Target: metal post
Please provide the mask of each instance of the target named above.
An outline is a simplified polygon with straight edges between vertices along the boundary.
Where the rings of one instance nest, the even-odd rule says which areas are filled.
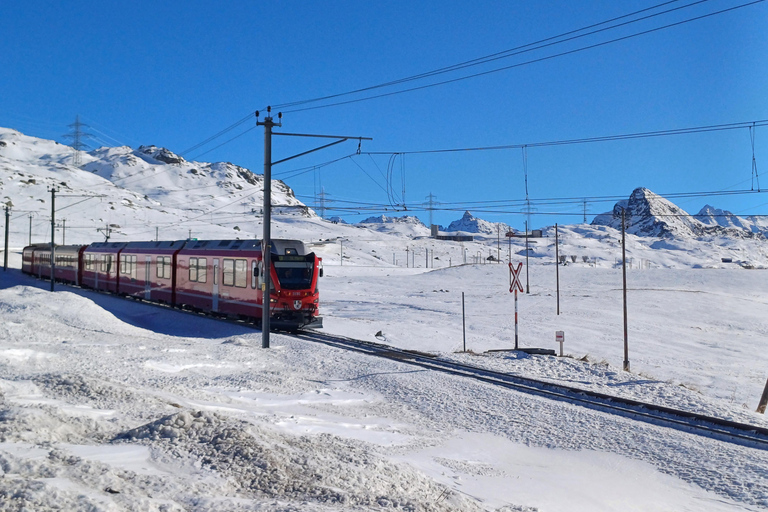
[[[159,227],[156,227],[156,241],[159,241]]]
[[[625,211],[623,208],[621,221],[622,225],[622,259],[623,281],[623,309],[624,331],[624,354],[623,369],[626,371],[630,371],[630,363],[628,357],[628,332],[627,309],[627,289],[626,266],[626,254],[625,221]]]
[[[50,255],[51,259],[50,264],[50,282],[51,286],[50,289],[52,293],[55,288],[55,241],[55,197],[56,189],[52,187],[50,191],[51,193],[51,248]]]
[[[515,316],[515,350],[518,350],[518,292],[516,287],[514,291],[515,298],[514,302],[515,312],[514,310]]]
[[[343,265],[343,239],[340,239],[340,246],[341,244],[340,251],[340,265]]]
[[[62,219],[62,245],[66,245],[65,239],[66,229],[66,219]]]
[[[528,251],[529,253],[528,236],[528,224],[525,220],[525,236],[526,258],[526,294],[530,293],[529,284],[529,258]]]
[[[263,123],[256,122],[265,126],[264,145],[264,166],[263,219],[263,237],[262,244],[264,272],[264,281],[262,285],[263,299],[262,324],[262,348],[269,348],[270,344],[271,269],[271,175],[272,159],[271,150],[272,128],[280,125],[273,122],[273,118],[268,114]],[[272,109],[267,109],[270,114]]]
[[[9,235],[9,213],[10,209],[7,204],[5,207],[5,231],[4,254],[4,263],[3,270],[7,271],[8,262],[9,240],[8,241]]]
[[[500,263],[500,225],[497,225],[497,263]]]
[[[465,310],[465,301],[464,292],[462,292],[462,313],[463,335],[463,351],[466,352],[466,331]],[[768,385],[766,389],[768,390]]]
[[[555,242],[556,248],[555,246],[556,258],[556,276],[557,298],[557,315],[561,314],[560,313],[560,299],[559,276],[559,245],[558,226],[559,225],[555,224],[555,232],[556,238]]]
[[[33,215],[31,214],[29,214],[29,230],[28,245],[31,245],[32,231],[32,219]]]

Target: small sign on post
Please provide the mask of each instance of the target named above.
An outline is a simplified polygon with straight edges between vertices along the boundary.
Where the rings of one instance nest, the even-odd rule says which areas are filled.
[[[559,344],[560,348],[560,357],[563,357],[563,345],[565,338],[565,336],[564,331],[556,331],[556,340]]]

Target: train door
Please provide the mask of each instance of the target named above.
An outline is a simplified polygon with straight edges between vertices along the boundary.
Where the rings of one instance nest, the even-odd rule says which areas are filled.
[[[213,260],[213,281],[212,304],[212,312],[218,312],[219,290],[219,259],[215,258]]]
[[[147,301],[151,299],[151,266],[152,256],[145,256],[145,284],[144,297]]]

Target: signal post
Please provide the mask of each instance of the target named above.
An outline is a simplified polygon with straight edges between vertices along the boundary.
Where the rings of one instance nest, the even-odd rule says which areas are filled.
[[[514,311],[515,333],[515,350],[518,350],[518,290],[523,293],[523,288],[520,279],[520,274],[523,263],[518,263],[516,269],[510,261],[509,263],[510,277],[510,293],[514,292]]]

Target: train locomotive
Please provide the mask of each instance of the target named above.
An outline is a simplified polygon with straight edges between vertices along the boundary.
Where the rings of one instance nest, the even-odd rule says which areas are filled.
[[[54,280],[145,300],[261,324],[265,287],[264,271],[270,272],[269,308],[271,330],[295,330],[322,327],[322,318],[319,314],[319,278],[323,276],[322,259],[314,253],[308,253],[303,242],[297,240],[275,239],[271,241],[271,269],[264,269],[261,240],[191,240],[140,242],[106,242],[87,245],[56,245],[54,252]],[[51,244],[36,244],[23,248],[22,271],[39,278],[51,279]]]

